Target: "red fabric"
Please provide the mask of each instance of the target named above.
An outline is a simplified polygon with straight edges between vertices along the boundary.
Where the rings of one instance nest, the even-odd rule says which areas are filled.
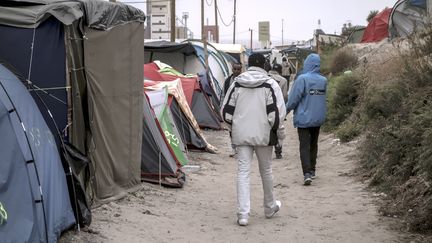
[[[383,39],[388,37],[388,27],[389,17],[391,13],[392,9],[390,8],[386,8],[381,12],[376,15],[369,23],[363,35],[361,42],[362,43],[377,42],[383,40]]]
[[[155,84],[156,83],[166,81],[172,81],[178,79],[176,78],[180,78],[182,87],[188,103],[190,107],[191,107],[194,90],[196,90],[200,91],[200,88],[197,77],[188,78],[167,74],[159,73],[159,69],[157,65],[153,63],[147,63],[149,64],[144,64],[144,75],[145,79],[153,80],[151,81],[146,81],[144,82],[144,86],[150,86]]]

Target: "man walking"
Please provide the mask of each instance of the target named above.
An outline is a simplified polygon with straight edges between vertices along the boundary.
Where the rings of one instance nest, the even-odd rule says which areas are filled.
[[[223,92],[221,96],[221,102],[222,102],[230,86],[234,81],[234,80],[237,76],[241,74],[242,70],[242,64],[240,63],[233,63],[232,66],[232,74],[225,80],[223,88]],[[236,150],[235,145],[231,144],[232,151],[229,157],[233,157],[237,154]],[[230,133],[230,138],[231,136],[231,131]]]
[[[278,83],[281,89],[283,96],[284,99],[284,103],[286,103],[288,99],[288,83],[287,79],[282,76],[281,75],[282,71],[282,67],[281,65],[276,63],[272,66],[272,70],[269,71],[269,75]],[[277,142],[279,143],[274,146],[275,150],[276,159],[282,159],[282,142]]]
[[[250,212],[250,172],[252,156],[254,151],[258,159],[259,169],[262,181],[264,194],[264,213],[267,218],[271,218],[274,214],[278,212],[281,206],[281,202],[274,199],[273,190],[273,179],[271,161],[272,150],[273,146],[277,144],[278,140],[284,138],[284,132],[282,124],[286,114],[281,90],[276,81],[268,76],[264,69],[265,57],[261,54],[253,54],[248,58],[249,67],[246,72],[239,75],[229,89],[221,107],[222,116],[225,122],[229,125],[232,132],[232,143],[236,146],[238,165],[237,176],[238,224],[241,226],[247,226]]]
[[[326,114],[326,99],[327,79],[320,74],[320,57],[316,54],[309,54],[304,63],[304,67],[302,73],[295,81],[288,97],[288,101],[286,105],[288,114],[292,110],[294,110],[294,127],[298,128],[298,133],[300,145],[300,156],[304,178],[304,185],[310,185],[315,176],[316,168],[316,163],[318,148],[318,138],[321,125],[324,123]]]

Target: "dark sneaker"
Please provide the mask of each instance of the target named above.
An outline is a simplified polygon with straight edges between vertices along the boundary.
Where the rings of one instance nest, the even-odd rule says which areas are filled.
[[[276,154],[276,159],[282,159],[282,155],[280,154]]]
[[[311,185],[312,181],[311,176],[311,174],[307,173],[304,175],[304,185],[307,186]]]
[[[316,177],[315,171],[311,171],[311,179],[315,179]]]
[[[232,149],[232,151],[229,155],[229,157],[236,157],[237,153],[236,149]]]

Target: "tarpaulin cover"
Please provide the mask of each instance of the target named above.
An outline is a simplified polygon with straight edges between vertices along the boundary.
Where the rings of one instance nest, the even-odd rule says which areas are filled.
[[[89,116],[91,133],[89,153],[90,160],[96,163],[95,177],[96,181],[96,199],[113,199],[125,195],[126,190],[140,183],[141,151],[142,136],[143,98],[142,88],[143,78],[143,52],[136,52],[142,48],[144,31],[143,23],[135,22],[130,24],[118,26],[108,31],[102,31],[86,28],[86,38],[84,42],[84,61],[86,68],[88,91]]]
[[[143,108],[144,112],[143,121],[143,128],[141,164],[141,173],[144,177],[147,175],[159,175],[164,176],[176,174],[179,167],[178,163],[164,136],[163,132],[146,96],[145,98]]]
[[[145,22],[145,15],[141,10],[125,4],[94,0],[32,0],[8,0],[0,2],[0,24],[5,24],[18,27],[32,28],[37,26],[51,16],[53,16],[65,25],[70,25],[77,20],[84,16],[86,21],[86,25],[92,28],[104,30],[130,22]],[[27,3],[26,7],[21,7]]]
[[[186,148],[183,143],[174,121],[170,110],[168,104],[168,92],[166,88],[159,90],[151,91],[147,91],[146,94],[150,100],[150,104],[154,111],[156,115],[164,134],[166,139],[171,147],[177,159],[181,165],[185,165],[189,162],[186,156]]]
[[[54,139],[33,99],[19,79],[15,76],[0,63],[0,156],[1,160],[0,169],[0,242],[56,242],[62,231],[73,225],[75,221],[70,202],[65,175]]]
[[[33,29],[20,28],[0,25],[0,56],[17,70],[24,80],[30,79],[34,87],[30,92],[34,98],[45,119],[53,134],[57,134],[56,128],[52,121],[44,105],[37,96],[40,96],[51,112],[61,132],[67,127],[68,119],[67,115],[68,109],[67,88],[66,79],[66,56],[63,25],[54,18],[50,18],[36,28],[34,34],[34,41],[33,54],[31,50],[33,38]]]
[[[158,90],[163,89],[167,87],[170,96],[175,97],[170,104],[170,108],[172,112],[176,122],[176,124],[181,133],[185,133],[186,134],[181,134],[184,142],[189,146],[200,149],[204,149],[214,154],[217,149],[206,141],[196,120],[186,100],[181,84],[180,79],[177,79],[173,81],[144,81],[144,90]],[[173,103],[175,103],[180,110],[173,110]]]
[[[155,52],[170,53],[179,52],[185,55],[194,55],[197,53],[191,43],[180,43],[165,41],[155,41],[153,42],[148,42],[144,43],[144,49],[149,52]]]
[[[365,30],[361,43],[376,42],[380,41],[389,36],[388,27],[389,29],[389,17],[392,10],[391,8],[386,8],[375,16],[369,23]]]
[[[391,38],[400,37],[405,37],[410,35],[416,30],[421,30],[427,25],[428,17],[426,6],[426,1],[417,1],[399,0],[394,6],[390,16],[389,25],[389,29]]]
[[[171,81],[175,80],[179,78],[181,81],[182,88],[187,101],[190,108],[200,127],[207,128],[217,129],[221,129],[221,124],[218,118],[218,112],[213,109],[211,102],[206,93],[201,90],[197,76],[188,77],[171,75],[172,74],[161,73],[162,70],[155,70],[151,71],[148,69],[156,67],[154,65],[150,65],[147,69],[149,73],[144,75],[148,76],[152,80],[157,80],[156,77],[162,77],[163,81]],[[168,73],[177,73],[171,68],[165,67],[163,70]],[[159,71],[159,74],[154,73]]]

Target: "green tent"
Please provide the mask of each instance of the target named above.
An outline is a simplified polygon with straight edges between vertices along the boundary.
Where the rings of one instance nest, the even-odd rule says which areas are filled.
[[[162,129],[167,140],[177,159],[181,165],[185,165],[189,162],[186,156],[187,151],[185,146],[182,141],[170,110],[168,104],[168,92],[167,87],[163,88],[163,89],[155,91],[146,91],[147,96],[149,97],[151,106],[152,106]]]

